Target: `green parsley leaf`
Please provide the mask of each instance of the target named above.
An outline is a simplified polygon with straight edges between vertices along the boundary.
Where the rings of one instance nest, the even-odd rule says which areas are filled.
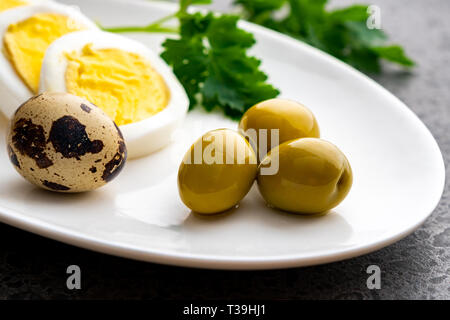
[[[414,61],[413,61],[405,55],[403,48],[397,45],[391,45],[393,46],[379,47],[373,47],[372,50],[376,52],[379,56],[387,60],[406,66],[413,66],[415,65]]]
[[[261,14],[268,11],[271,11],[279,9],[284,5],[285,1],[286,0],[236,0],[235,3],[243,6],[249,11],[251,15],[256,15]]]
[[[191,5],[202,5],[211,4],[212,2],[212,0],[180,0],[180,7],[179,12],[186,12],[188,7]]]
[[[233,15],[224,15],[216,16],[211,13],[206,14],[198,13],[190,14],[186,13],[180,17],[180,39],[168,39],[163,43],[164,50],[162,57],[172,68],[189,95],[191,108],[201,103],[206,110],[211,111],[217,107],[222,109],[228,116],[239,119],[248,108],[260,101],[276,97],[280,92],[266,82],[268,76],[260,70],[261,61],[248,55],[246,51],[256,43],[252,34],[241,29],[236,25],[240,17]]]
[[[329,17],[336,20],[341,21],[358,21],[363,22],[367,21],[367,20],[369,16],[367,10],[367,6],[363,5],[355,5],[344,8],[338,9],[331,11]]]
[[[208,58],[204,51],[204,47],[201,39],[188,39],[184,38],[179,40],[167,39],[164,44],[165,50],[162,55],[162,58],[170,63],[176,76],[184,87],[188,95],[190,102],[190,109],[198,103],[197,95],[200,90],[200,85],[206,80]]]

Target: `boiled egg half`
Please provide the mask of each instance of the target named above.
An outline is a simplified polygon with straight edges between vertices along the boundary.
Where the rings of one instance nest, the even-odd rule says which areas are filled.
[[[43,1],[39,4],[26,5],[32,1],[21,1],[23,5],[17,0],[0,0],[9,3],[8,7],[19,4],[16,8],[6,10],[0,13],[0,43],[1,47],[0,54],[0,110],[10,119],[18,106],[34,95],[38,93],[41,68],[45,53],[52,42],[63,35],[76,31],[98,29],[96,25],[86,17],[75,7],[58,4],[50,1]]]
[[[137,158],[153,152],[167,145],[171,140],[172,134],[179,125],[186,114],[189,105],[189,101],[184,89],[167,64],[155,53],[140,42],[115,34],[99,31],[86,30],[67,34],[54,41],[47,50],[41,69],[40,92],[66,92],[87,99],[102,109],[121,129],[127,146],[129,158]]]

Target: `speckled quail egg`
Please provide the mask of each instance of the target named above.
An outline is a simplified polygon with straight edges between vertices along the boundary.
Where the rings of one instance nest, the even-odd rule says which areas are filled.
[[[7,146],[10,159],[16,169],[25,179],[42,188],[53,191],[73,193],[93,190],[104,185],[116,177],[121,171],[126,161],[127,153],[123,137],[119,129],[115,124],[102,110],[86,100],[68,93],[44,93],[30,99],[18,108],[11,121],[7,141]]]

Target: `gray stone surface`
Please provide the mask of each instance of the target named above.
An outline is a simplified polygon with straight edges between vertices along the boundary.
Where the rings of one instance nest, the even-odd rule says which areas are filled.
[[[400,242],[374,253],[346,261],[320,266],[287,270],[246,272],[209,271],[170,267],[131,261],[86,251],[49,240],[0,224],[0,299],[99,298],[123,299],[128,298],[148,299],[153,298],[195,298],[218,299],[246,298],[279,299],[450,299],[450,187],[447,179],[444,195],[438,207],[421,228]],[[426,124],[438,141],[444,156],[448,174],[450,159],[450,19],[450,0],[378,0],[373,2],[382,8],[383,25],[389,32],[393,40],[404,45],[410,55],[416,59],[419,65],[412,73],[401,72],[391,67],[375,79],[404,101]],[[77,292],[70,292],[65,287],[66,276],[65,269],[70,264],[79,264],[83,272],[83,289]],[[380,265],[382,272],[382,290],[368,290],[365,285],[367,276],[365,269],[372,264]],[[342,5],[355,1],[333,1],[333,5]],[[220,10],[226,8],[227,1],[219,1]]]

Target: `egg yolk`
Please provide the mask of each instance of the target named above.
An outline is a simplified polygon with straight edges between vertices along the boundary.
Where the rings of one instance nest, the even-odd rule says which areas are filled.
[[[25,20],[10,25],[5,33],[3,41],[4,43],[5,53],[19,76],[33,93],[38,93],[40,76],[40,71],[46,50],[54,40],[68,33],[85,29],[85,27],[69,17],[59,14],[44,13],[37,14]]]
[[[80,51],[74,51],[66,54],[68,64],[65,77],[67,92],[85,98],[98,106],[119,125],[129,124],[140,121],[154,115],[164,109],[167,105],[170,97],[170,93],[162,76],[153,68],[148,60],[136,54],[117,49],[94,49],[92,44],[88,44]]]
[[[9,9],[16,7],[21,6],[28,4],[28,2],[27,1],[19,0],[1,0],[0,3],[0,12]]]

